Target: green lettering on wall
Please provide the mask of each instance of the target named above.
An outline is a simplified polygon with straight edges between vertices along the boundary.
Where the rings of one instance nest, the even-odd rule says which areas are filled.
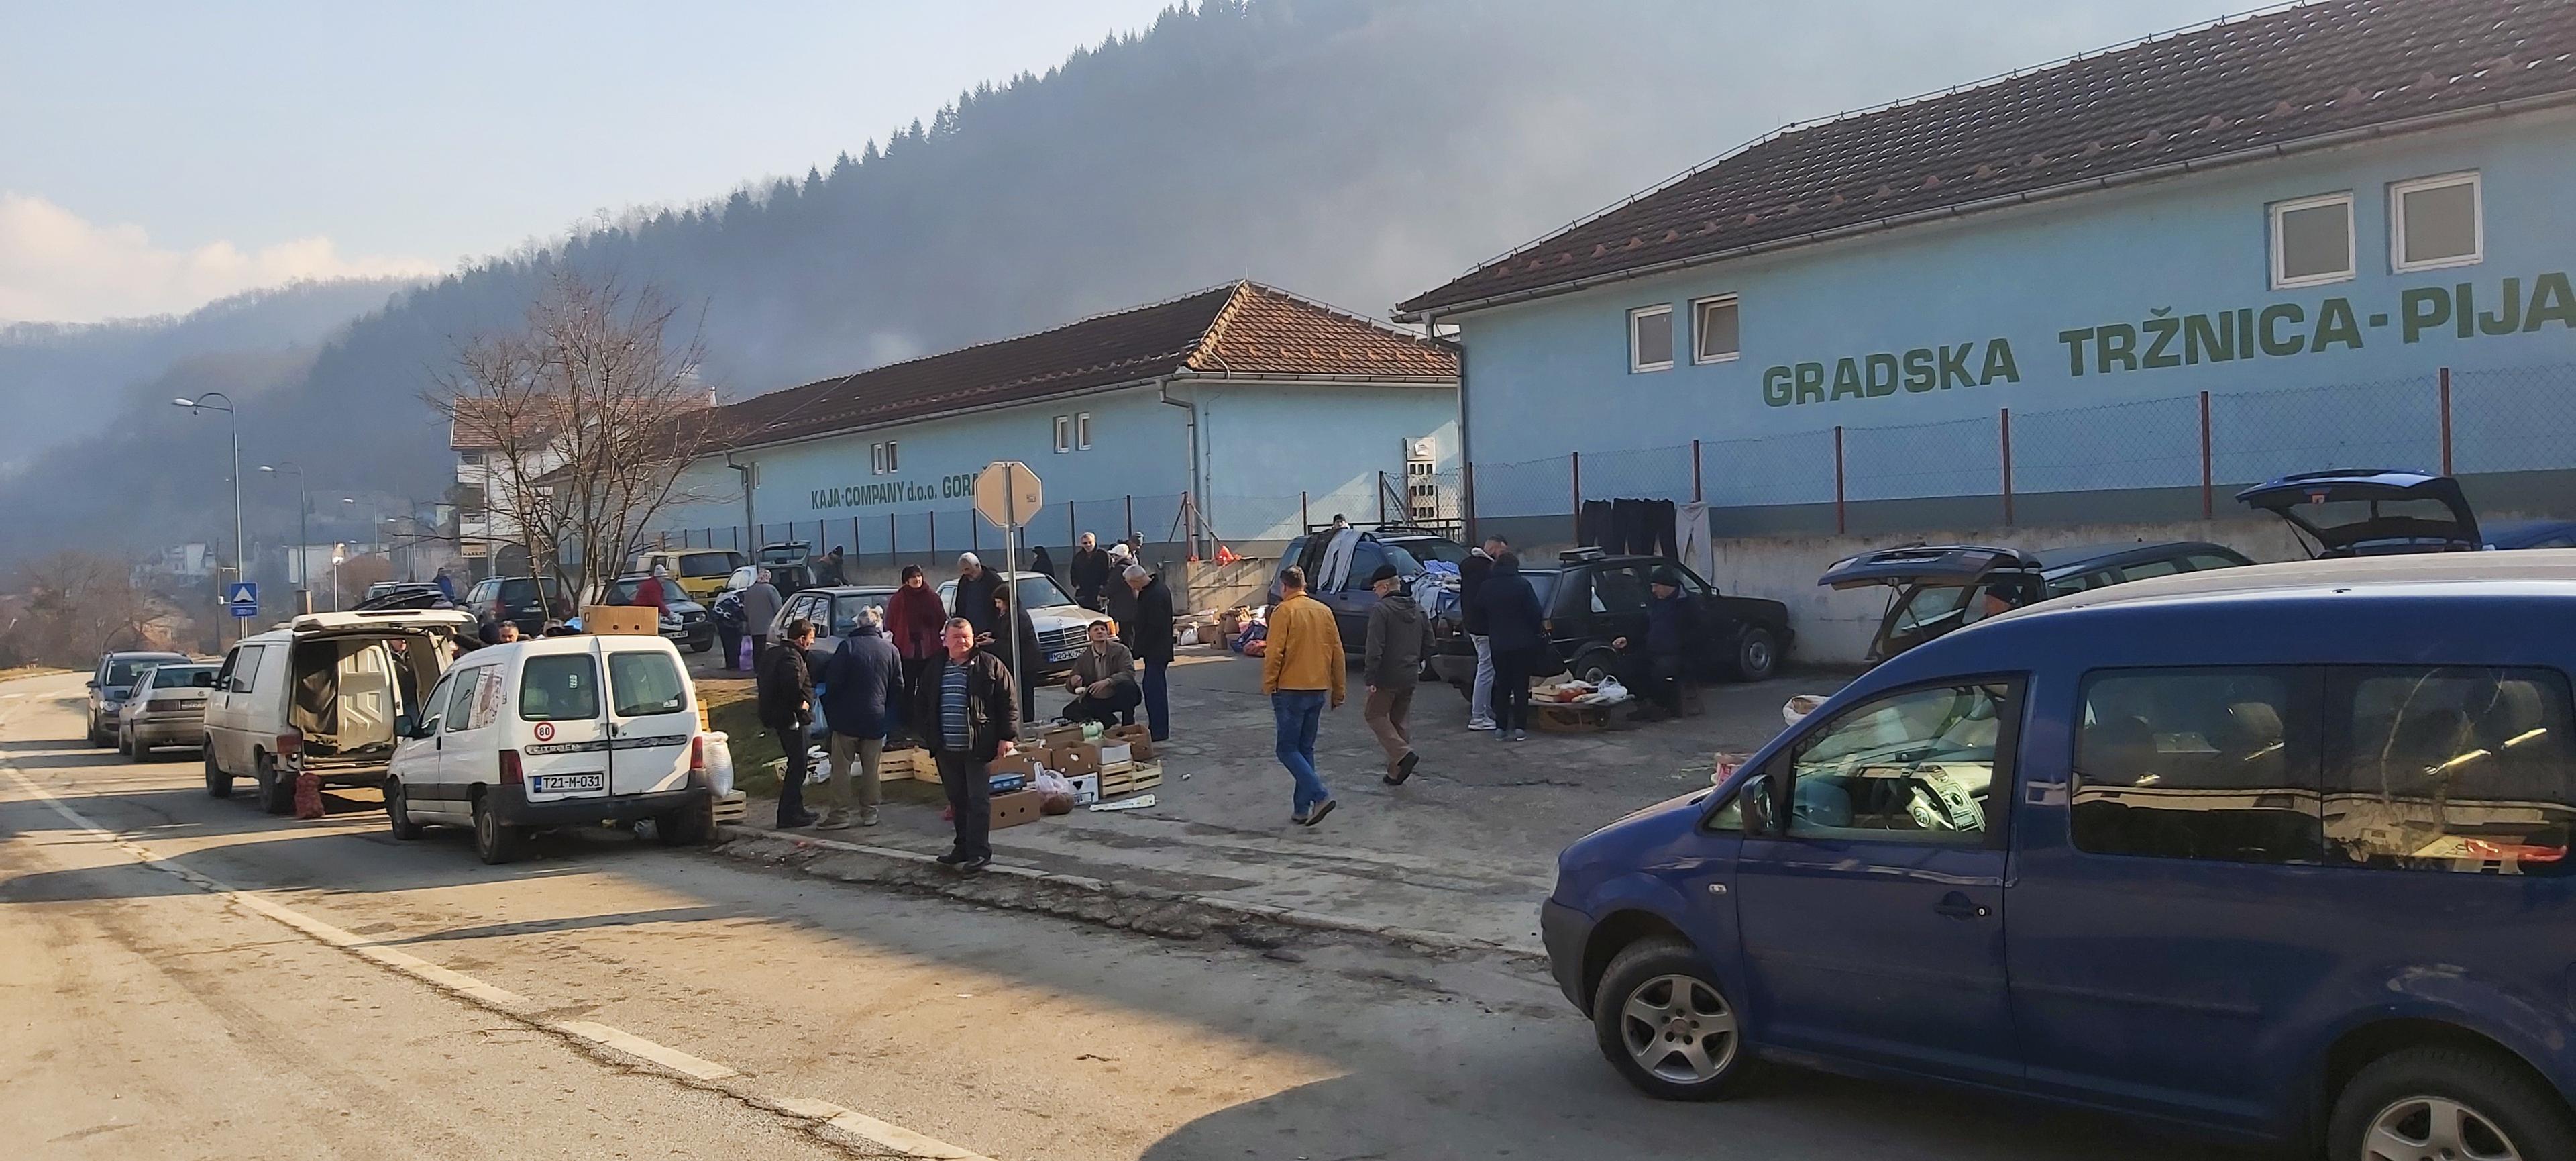
[[[1798,403],[1827,401],[1823,387],[1825,375],[1823,364],[1819,362],[1804,362],[1796,365],[1795,373],[1796,395]]]
[[[2059,331],[2058,339],[2066,347],[2069,363],[2069,373],[2071,377],[2080,377],[2085,373],[2086,357],[2086,348],[2093,333],[2092,328],[2078,328]]]
[[[1885,353],[1873,353],[1865,358],[1866,392],[1869,397],[1876,398],[1894,394],[1898,388],[1899,366],[1896,355]]]
[[[1832,396],[1835,401],[1849,396],[1855,398],[1866,397],[1857,362],[1853,358],[1846,357],[1839,360],[1836,366]]]
[[[2135,355],[2137,332],[2135,327],[2125,324],[2111,324],[2095,329],[2095,358],[2097,371],[2107,374],[2113,370],[2115,362],[2122,371],[2138,370]]]
[[[1939,362],[1941,374],[1941,388],[1946,390],[1954,386],[1971,386],[1975,383],[1967,368],[1966,361],[1968,353],[1973,349],[1975,343],[1962,343],[1955,346],[1945,346],[1940,349]]]
[[[2232,361],[2235,356],[2234,334],[2228,314],[2222,313],[2213,321],[2212,316],[2200,314],[2188,315],[2184,320],[2184,361],[2188,364],[2197,364],[2203,361],[2218,362]]]
[[[2283,356],[2301,353],[2305,348],[2305,340],[2295,332],[2285,332],[2280,328],[2285,324],[2294,326],[2305,319],[2305,310],[2295,303],[2282,303],[2263,308],[2258,319],[2262,352],[2268,355]]]
[[[2507,277],[2502,282],[2502,311],[2501,315],[2491,312],[2478,315],[2477,324],[2479,332],[2490,337],[2514,333],[2519,329],[2521,316],[2521,280],[2517,277]]]
[[[2339,344],[2359,350],[2363,344],[2358,321],[2347,299],[2339,297],[2328,298],[2322,305],[2317,327],[2310,350],[2314,352],[2322,352],[2331,344]]]
[[[2564,327],[2576,327],[2576,289],[2571,289],[2569,277],[2564,272],[2541,275],[2534,281],[2531,298],[2525,310],[2524,332],[2535,332],[2546,322],[2555,321]]]
[[[1788,406],[1792,401],[1792,389],[1793,373],[1787,365],[1767,367],[1763,375],[1762,383],[1764,402],[1770,406]]]
[[[1985,385],[2000,378],[2009,383],[2018,383],[2020,379],[2015,359],[2008,339],[1998,337],[1988,341],[1985,359],[1978,385]]]
[[[2422,332],[2441,325],[2448,320],[2451,312],[2450,296],[2445,288],[2434,286],[2408,288],[2400,294],[2400,314],[2402,321],[2402,342],[2411,344],[2417,342]]]
[[[1904,381],[1905,389],[1910,392],[1922,392],[1932,390],[1937,382],[1934,351],[1927,348],[1915,348],[1907,351],[1904,357],[1905,376]]]

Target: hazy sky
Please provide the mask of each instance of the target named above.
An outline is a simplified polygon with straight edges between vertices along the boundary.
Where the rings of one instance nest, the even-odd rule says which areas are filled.
[[[308,275],[434,272],[563,228],[592,211],[715,197],[750,178],[804,171],[937,107],[977,81],[1055,66],[1075,46],[1146,26],[1170,0],[769,0],[746,6],[671,1],[208,4],[0,0],[0,321],[73,321],[186,309],[226,293]]]

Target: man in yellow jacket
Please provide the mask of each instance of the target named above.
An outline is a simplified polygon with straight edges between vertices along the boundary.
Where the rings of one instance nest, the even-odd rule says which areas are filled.
[[[1320,822],[1336,804],[1315,769],[1315,748],[1322,713],[1343,703],[1345,692],[1345,663],[1339,631],[1330,609],[1306,594],[1306,576],[1300,567],[1290,566],[1280,576],[1282,600],[1269,611],[1261,688],[1272,700],[1276,729],[1276,756],[1294,779],[1292,822],[1309,827]]]

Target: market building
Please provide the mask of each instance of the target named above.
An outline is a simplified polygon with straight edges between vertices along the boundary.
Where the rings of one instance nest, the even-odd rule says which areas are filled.
[[[659,521],[668,544],[745,548],[786,541],[847,549],[866,576],[889,575],[898,563],[939,563],[944,574],[958,551],[997,552],[1002,535],[973,514],[973,477],[993,461],[1027,462],[1042,478],[1047,505],[1030,520],[1029,544],[1047,546],[1060,566],[1079,532],[1094,532],[1103,543],[1137,532],[1161,560],[1213,554],[1218,543],[1249,556],[1339,512],[1357,520],[1454,510],[1455,498],[1409,492],[1406,472],[1455,472],[1458,357],[1448,344],[1243,280],[1046,330],[763,394],[720,408],[727,450],[694,462],[681,479],[682,498]]]
[[[1869,619],[1876,611],[1818,597],[1812,579],[1835,554],[1920,537],[1979,535],[2027,545],[2185,533],[2246,543],[2259,559],[2291,551],[2270,524],[2242,520],[2230,487],[2324,467],[2402,467],[2455,471],[2483,510],[2565,512],[2576,492],[2576,233],[2576,5],[2562,0],[2330,0],[2243,16],[1867,111],[1785,128],[1399,305],[1397,320],[1454,329],[1466,356],[1460,425],[1476,519],[1561,542],[1579,500],[1630,496],[1705,502],[1720,585],[1783,598],[1811,617]]]

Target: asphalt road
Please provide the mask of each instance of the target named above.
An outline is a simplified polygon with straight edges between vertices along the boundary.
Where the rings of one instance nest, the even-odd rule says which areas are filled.
[[[2212,1157],[2212,1150],[2117,1122],[1978,1097],[1776,1071],[1730,1103],[1684,1107],[1637,1097],[1596,1057],[1588,1028],[1543,981],[1499,967],[1324,945],[1268,950],[1158,940],[1078,923],[791,875],[599,832],[540,838],[528,863],[482,867],[459,831],[400,844],[364,795],[337,799],[332,819],[298,823],[207,796],[192,753],[138,766],[81,745],[76,676],[0,684],[0,1115],[17,1157],[749,1157],[979,1155],[1010,1159],[1401,1158],[2126,1159]],[[723,1079],[684,1080],[648,1063],[659,1052]],[[826,1101],[857,1114],[826,1123],[794,1101]]]

